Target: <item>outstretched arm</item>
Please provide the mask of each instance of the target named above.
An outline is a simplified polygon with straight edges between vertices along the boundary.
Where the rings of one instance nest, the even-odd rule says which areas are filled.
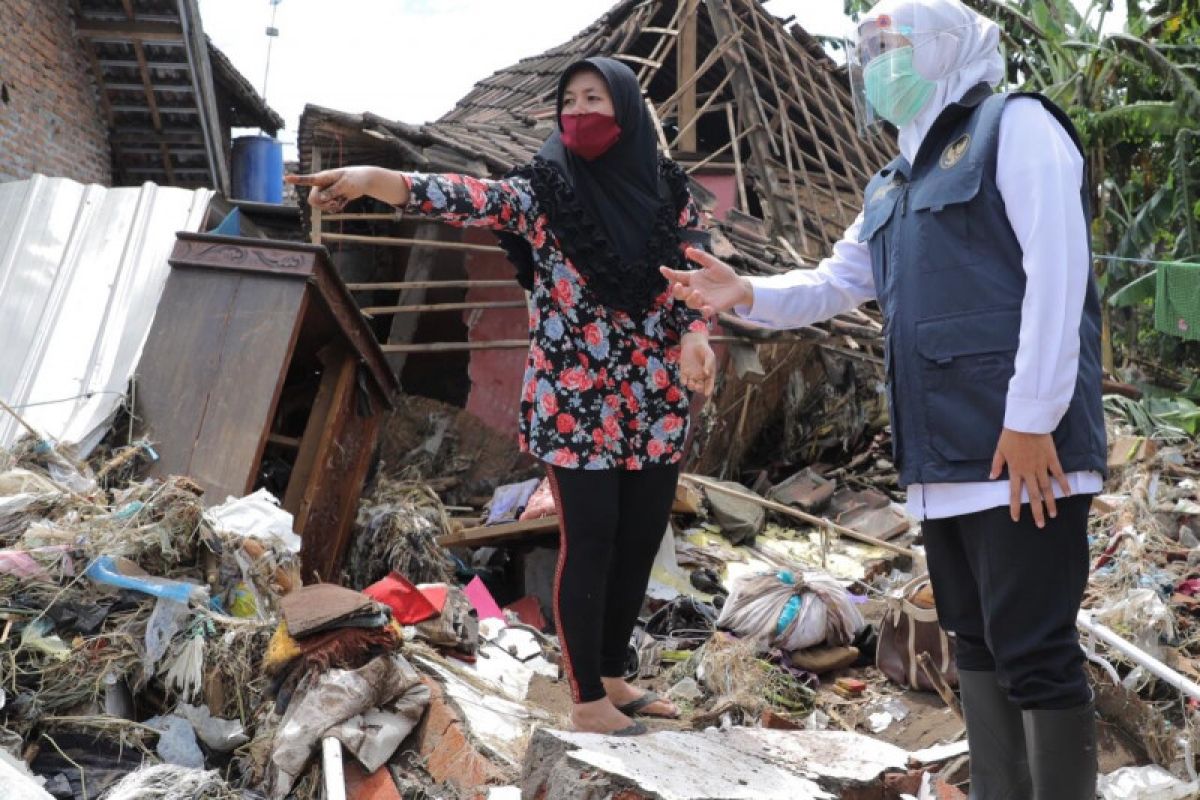
[[[661,268],[671,284],[674,296],[709,316],[719,312],[732,310],[749,322],[771,328],[795,328],[811,324],[850,310],[876,296],[868,246],[857,241],[862,219],[861,213],[834,248],[834,252],[815,269],[796,269],[778,276],[756,277],[740,276],[728,265],[713,256],[691,249],[687,256],[702,268],[691,272]]]
[[[527,181],[520,178],[490,180],[455,174],[431,174],[395,171],[373,166],[355,166],[328,170],[309,175],[288,176],[286,180],[293,185],[313,187],[308,199],[310,204],[324,211],[338,212],[351,200],[366,196],[403,208],[407,213],[440,219],[448,223],[463,226],[477,226],[523,234],[532,229],[538,214],[533,193]]]

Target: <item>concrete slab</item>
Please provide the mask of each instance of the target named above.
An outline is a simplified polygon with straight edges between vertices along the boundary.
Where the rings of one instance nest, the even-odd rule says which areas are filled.
[[[881,787],[884,771],[903,769],[908,755],[904,750],[859,734],[837,731],[788,731],[736,728],[698,732],[664,731],[640,737],[624,738],[541,729],[533,734],[522,773],[523,796],[533,799],[578,800],[606,796],[656,800],[765,800],[784,797],[794,800],[830,800],[859,795],[861,789]]]

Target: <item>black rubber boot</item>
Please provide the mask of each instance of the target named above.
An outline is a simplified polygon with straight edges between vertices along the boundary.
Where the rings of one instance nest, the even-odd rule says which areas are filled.
[[[1021,709],[1009,701],[1006,691],[997,684],[995,672],[959,670],[958,676],[970,751],[970,800],[1029,800],[1034,797],[1028,761],[1025,730]]]
[[[1034,787],[1033,800],[1095,800],[1098,768],[1095,711],[1093,701],[1083,706],[1061,710],[1024,710],[1023,719],[1030,769]]]

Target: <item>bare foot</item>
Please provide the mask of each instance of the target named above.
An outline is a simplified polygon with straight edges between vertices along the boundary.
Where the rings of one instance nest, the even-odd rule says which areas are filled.
[[[634,724],[633,720],[616,709],[617,708],[607,698],[597,701],[573,705],[570,715],[570,719],[575,730],[581,732],[609,734],[628,727]]]
[[[625,705],[643,696],[646,690],[633,686],[623,679],[619,678],[601,678],[608,698],[615,708]],[[640,716],[657,717],[671,719],[679,717],[679,709],[670,701],[663,698],[645,706],[637,712]]]

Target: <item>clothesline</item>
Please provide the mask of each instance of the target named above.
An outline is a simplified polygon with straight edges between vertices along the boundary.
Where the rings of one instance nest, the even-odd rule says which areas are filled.
[[[1123,257],[1112,255],[1093,255],[1093,259],[1119,262],[1134,263],[1141,265],[1154,266],[1187,265],[1200,267],[1200,262],[1194,262],[1174,260],[1161,260],[1138,258]]]

